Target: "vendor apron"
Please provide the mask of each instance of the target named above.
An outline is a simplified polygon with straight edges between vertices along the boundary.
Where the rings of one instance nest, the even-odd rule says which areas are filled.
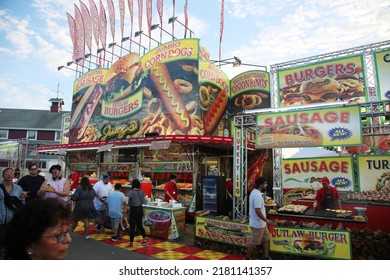
[[[335,209],[336,207],[335,203],[335,199],[333,193],[328,193],[330,194],[325,194],[324,199],[322,206],[322,209]]]

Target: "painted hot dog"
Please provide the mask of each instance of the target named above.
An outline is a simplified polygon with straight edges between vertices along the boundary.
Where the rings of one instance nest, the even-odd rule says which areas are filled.
[[[225,90],[221,90],[213,103],[207,113],[204,119],[204,127],[205,133],[206,135],[210,135],[213,131],[218,123],[221,119],[225,111],[228,104],[228,98],[227,94]]]
[[[189,114],[185,107],[185,106],[177,91],[169,73],[167,68],[164,64],[160,63],[155,63],[150,69],[150,73],[151,79],[157,90],[159,94],[164,106],[168,112],[169,116],[182,132],[185,133],[190,129],[191,123],[191,119]]]
[[[71,121],[70,127],[73,129],[78,128],[77,135],[77,140],[83,139],[84,133],[89,123],[93,113],[98,105],[101,98],[103,92],[102,88],[100,84],[94,84],[96,85],[91,85],[85,93],[74,112],[74,116]]]

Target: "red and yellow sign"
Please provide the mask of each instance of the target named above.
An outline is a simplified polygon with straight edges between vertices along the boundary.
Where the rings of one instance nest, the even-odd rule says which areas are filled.
[[[352,259],[352,249],[351,236],[350,232],[333,230],[315,230],[304,228],[294,228],[276,227],[271,235],[270,247],[270,251],[277,252],[318,258],[335,259]]]
[[[338,146],[361,145],[362,141],[361,124],[361,114],[359,106],[353,105],[340,107],[324,108],[313,110],[303,110],[287,112],[267,113],[258,114],[256,118],[257,122],[256,148],[276,148],[299,147],[334,146]]]
[[[196,237],[234,245],[241,246],[247,246],[250,240],[251,230],[248,224],[244,224],[240,223],[213,218],[205,217],[196,217],[195,235]]]
[[[296,189],[298,188],[317,189],[321,188],[321,181],[324,176],[329,178],[332,186],[336,188],[340,191],[354,191],[353,162],[352,157],[348,156],[342,157],[326,157],[320,158],[290,159],[283,159],[282,164],[282,181],[283,189]]]

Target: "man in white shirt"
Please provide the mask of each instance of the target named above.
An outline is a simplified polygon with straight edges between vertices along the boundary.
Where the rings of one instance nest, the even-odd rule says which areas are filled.
[[[94,191],[95,191],[96,195],[94,199],[94,204],[95,208],[97,211],[99,216],[95,222],[95,227],[100,230],[100,233],[104,233],[104,224],[107,213],[107,208],[106,203],[105,201],[108,196],[113,190],[112,184],[109,181],[109,175],[105,174],[102,176],[102,180],[98,181],[93,187]]]
[[[249,225],[252,231],[250,241],[247,249],[246,258],[247,260],[251,259],[254,248],[257,245],[263,245],[264,253],[264,259],[270,259],[269,254],[269,247],[270,235],[266,225],[271,223],[267,220],[263,196],[262,197],[262,192],[265,192],[267,185],[267,181],[262,177],[258,177],[255,182],[255,187],[250,194],[249,199]]]

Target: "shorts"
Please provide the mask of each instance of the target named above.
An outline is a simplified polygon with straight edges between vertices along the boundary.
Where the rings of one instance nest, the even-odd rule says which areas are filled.
[[[111,216],[111,227],[114,228],[118,228],[119,226],[119,225],[121,218],[112,218]]]
[[[270,240],[270,235],[267,226],[266,226],[262,228],[255,228],[251,227],[251,237],[249,243],[249,244],[256,245],[261,245],[263,241],[264,242],[269,242]]]

